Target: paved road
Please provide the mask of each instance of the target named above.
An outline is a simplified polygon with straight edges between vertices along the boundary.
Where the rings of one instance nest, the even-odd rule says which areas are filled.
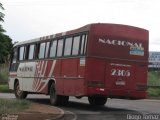
[[[81,99],[77,99],[73,97],[70,97],[70,101],[68,105],[66,106],[60,106],[60,108],[64,109],[66,114],[65,120],[69,120],[71,118],[75,118],[79,120],[160,120],[160,100],[151,100],[147,99],[143,100],[129,100],[113,99],[109,99],[104,107],[91,107],[88,102],[87,98],[85,97]],[[42,95],[29,95],[27,98],[27,99],[44,104],[49,104],[48,96]],[[13,94],[1,94],[0,92],[0,98],[15,98]],[[71,114],[72,113],[76,114],[73,116],[75,117],[69,117]],[[69,118],[67,119],[66,119],[67,117]]]
[[[158,119],[160,120],[160,100],[147,100],[149,99],[141,100],[129,100],[113,99],[109,99],[104,107],[91,107],[88,103],[88,102],[87,98],[85,98],[78,100],[75,98],[71,98],[68,106],[64,107],[63,108],[63,109],[71,111],[77,114],[78,118],[79,118],[78,120],[84,119],[87,120],[108,120],[106,119],[113,120],[135,120],[137,119],[142,120],[144,119],[149,120],[154,120]],[[153,115],[157,115],[158,116],[157,118],[153,116]]]

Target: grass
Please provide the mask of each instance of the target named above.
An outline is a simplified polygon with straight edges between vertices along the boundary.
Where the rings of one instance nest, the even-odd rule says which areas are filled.
[[[24,110],[29,108],[29,107],[31,103],[29,101],[25,100],[10,99],[1,99],[0,97],[0,114],[3,114],[10,113],[8,114],[12,113],[16,113]]]
[[[3,84],[1,85],[0,86],[0,93],[6,93],[10,92],[9,87],[7,84]]]
[[[0,82],[7,82],[8,80],[8,72],[1,72],[0,75]]]
[[[148,91],[148,97],[160,97],[160,88],[148,88],[147,93]]]
[[[148,85],[151,86],[160,86],[160,71],[149,71],[148,74]]]
[[[160,75],[160,71],[149,71],[148,74],[148,84],[147,82],[148,86],[160,86]],[[147,91],[148,93],[148,97],[160,97],[160,87],[159,88],[149,87]]]

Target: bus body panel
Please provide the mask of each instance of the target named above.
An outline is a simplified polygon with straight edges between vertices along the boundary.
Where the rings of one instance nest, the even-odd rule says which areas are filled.
[[[31,92],[47,93],[46,88],[50,79],[54,79],[52,75],[56,62],[56,60],[46,61],[48,60],[44,61],[40,60],[41,61],[29,62],[24,62],[20,63],[17,69],[17,75],[10,79],[13,79],[9,81],[9,85],[12,90],[14,87],[14,83],[16,79],[17,79],[20,85],[20,90]],[[10,75],[14,73],[15,72],[10,72]]]
[[[99,25],[92,26],[90,32],[88,43],[87,56],[86,80],[88,84],[88,91],[87,95],[102,95],[110,97],[121,97],[142,98],[146,98],[147,79],[148,59],[148,31],[146,30],[130,26],[116,25],[112,25],[97,24]]]
[[[84,95],[84,76],[85,66],[79,65],[83,63],[80,63],[80,58],[71,58],[69,59],[61,59],[57,60],[57,63],[55,67],[55,71],[59,70],[59,73],[55,72],[54,73],[55,78],[58,86],[57,87],[58,94],[65,95],[75,96],[79,96]]]
[[[48,94],[49,90],[49,85],[50,81],[55,82],[56,91],[58,95],[71,96],[75,96],[79,97],[84,96],[91,96],[96,95],[100,96],[124,98],[133,98],[140,99],[146,97],[147,73],[148,61],[148,40],[149,38],[147,30],[131,26],[114,24],[98,24],[93,24],[87,25],[78,29],[70,31],[63,33],[59,33],[54,35],[41,37],[41,38],[16,44],[14,47],[19,49],[22,46],[33,44],[36,46],[40,43],[44,42],[48,42],[52,43],[53,39],[57,40],[63,38],[64,42],[68,36],[72,36],[72,40],[75,36],[79,35],[81,39],[79,43],[80,44],[77,55],[64,56],[64,45],[62,48],[62,57],[50,57],[47,54],[48,57],[39,60],[37,56],[32,60],[24,60],[11,63],[11,70],[16,63],[18,68],[10,71],[9,89],[14,89],[14,85],[16,80],[18,80],[20,85],[20,90],[37,93],[43,93]],[[86,44],[83,40],[83,33],[88,36],[84,38],[88,38]],[[38,55],[39,50],[36,50],[34,55]],[[73,47],[73,41],[71,46]],[[26,50],[30,48],[26,48]]]
[[[130,61],[114,60],[98,58],[88,58],[87,71],[87,78],[86,76],[88,86],[88,90],[87,95],[102,95],[110,97],[125,98],[144,98],[146,97],[147,73],[146,63],[134,63]]]
[[[129,26],[117,25],[113,25],[97,24],[99,25],[92,26],[89,35],[88,45],[87,48],[88,48],[87,53],[88,56],[98,56],[112,58],[116,58],[130,60],[132,60],[139,61],[137,60],[146,61],[148,60],[148,41],[149,37],[148,35],[148,31],[143,29],[138,28]]]

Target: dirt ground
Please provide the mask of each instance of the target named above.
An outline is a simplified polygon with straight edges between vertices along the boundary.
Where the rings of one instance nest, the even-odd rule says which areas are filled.
[[[53,106],[45,105],[34,103],[33,102],[29,109],[25,110],[25,111],[14,114],[3,115],[1,119],[4,120],[6,120],[6,118],[11,119],[12,117],[12,120],[43,120],[50,119],[54,119],[58,118],[57,119],[61,116],[63,115],[63,110],[62,110],[58,108]]]

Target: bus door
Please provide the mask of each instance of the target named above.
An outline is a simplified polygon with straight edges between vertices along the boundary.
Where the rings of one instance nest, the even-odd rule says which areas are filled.
[[[28,62],[24,63],[20,63],[23,65],[19,67],[21,67],[21,72],[23,76],[23,81],[22,79],[23,85],[23,90],[26,91],[33,91],[32,88],[33,90],[32,86],[33,88],[33,82],[35,71],[35,62]]]

